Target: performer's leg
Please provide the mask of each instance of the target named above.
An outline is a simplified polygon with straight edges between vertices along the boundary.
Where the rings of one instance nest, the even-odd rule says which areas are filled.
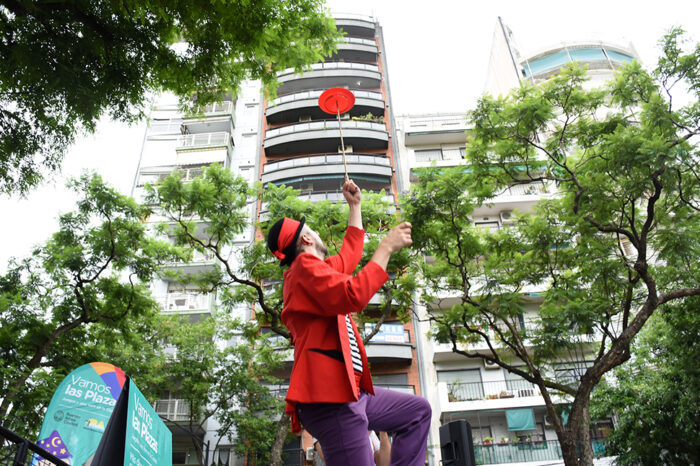
[[[362,393],[358,401],[350,403],[297,403],[297,411],[302,425],[308,432],[319,440],[327,466],[374,466],[374,462],[369,441],[367,417],[365,413],[365,407],[370,395]]]
[[[431,407],[427,400],[421,397],[375,387],[375,396],[369,396],[367,401],[366,414],[369,422],[368,427],[372,430],[392,432],[396,433],[391,450],[391,465],[412,466],[423,466],[425,462],[428,435],[431,419]]]

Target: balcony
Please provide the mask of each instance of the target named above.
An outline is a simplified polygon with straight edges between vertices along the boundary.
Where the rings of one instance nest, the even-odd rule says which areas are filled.
[[[318,105],[318,99],[323,91],[319,89],[291,94],[279,97],[270,102],[266,110],[267,120],[269,124],[278,124],[296,122],[303,116],[316,120],[328,118],[328,114],[322,111]],[[370,113],[376,116],[383,116],[385,108],[383,95],[379,92],[357,90],[353,92],[355,96],[355,106],[349,111],[350,116],[358,116]]]
[[[169,293],[164,297],[156,298],[162,313],[211,313],[213,306],[213,295],[206,293],[183,292],[181,293]]]
[[[299,153],[312,153],[335,152],[339,150],[340,144],[340,131],[338,122],[333,120],[293,124],[268,130],[265,135],[264,148],[267,156],[275,156]],[[355,151],[387,149],[389,136],[385,124],[376,122],[343,120],[341,123],[345,146],[352,146]]]
[[[540,395],[539,390],[535,385],[523,380],[483,382],[460,382],[447,384],[448,394],[448,401],[453,402],[496,399],[505,399],[529,397]]]
[[[265,183],[284,184],[290,185],[291,183],[301,181],[305,178],[317,180],[321,178],[336,178],[344,174],[342,155],[334,154],[329,154],[276,161],[265,164],[261,180]],[[346,159],[349,174],[384,178],[384,183],[390,183],[392,171],[389,159],[383,156],[371,155],[347,154]]]
[[[433,115],[422,117],[417,117],[410,120],[404,130],[405,134],[405,141],[406,145],[454,144],[465,143],[467,138],[465,133],[468,129],[466,119],[466,115],[459,113],[460,114]]]
[[[198,251],[194,251],[191,260],[185,261],[180,260],[167,263],[163,267],[164,270],[177,271],[187,274],[191,274],[201,272],[206,272],[215,270],[218,266],[217,261],[213,253],[208,251],[205,254]]]
[[[181,131],[186,134],[195,134],[219,132],[231,132],[235,126],[235,120],[234,113],[235,107],[233,101],[226,101],[222,102],[216,102],[209,104],[203,108],[201,115],[183,118]]]
[[[524,75],[536,79],[542,79],[558,73],[561,68],[570,62],[576,61],[583,65],[587,65],[589,70],[603,69],[608,70],[613,70],[635,59],[634,53],[628,49],[601,42],[591,43],[581,42],[550,49],[535,55],[521,62]]]
[[[190,134],[180,136],[177,141],[176,146],[176,165],[184,166],[198,164],[208,164],[217,162],[227,166],[229,165],[230,156],[233,150],[233,142],[230,132],[212,132],[208,133]]]
[[[342,29],[349,36],[372,38],[375,34],[375,20],[371,17],[362,15],[346,14],[335,16],[336,25],[338,29]]]
[[[369,64],[338,62],[325,62],[311,65],[309,69],[298,75],[293,68],[286,69],[278,74],[279,87],[277,91],[279,95],[283,95],[317,89],[326,89],[330,87],[345,87],[359,90],[380,89],[382,77],[378,66]]]
[[[543,461],[556,461],[562,459],[562,453],[560,443],[556,440],[548,440],[546,441],[533,441],[507,442],[487,445],[483,444],[478,445],[474,445],[475,460],[477,465],[482,465],[512,463]],[[595,458],[606,456],[606,443],[605,439],[592,439],[593,452]]]
[[[365,346],[367,357],[370,362],[382,363],[385,362],[402,362],[410,364],[413,358],[410,334],[409,330],[404,328],[402,324],[383,324],[378,332]],[[365,333],[369,333],[373,329],[373,324],[365,324]]]
[[[524,381],[513,381],[502,380],[490,382],[476,382],[454,383],[438,382],[438,396],[440,404],[440,409],[443,413],[448,412],[457,412],[506,409],[528,407],[536,407],[543,406],[544,402],[537,387]]]
[[[375,39],[367,39],[350,37],[346,37],[344,41],[337,44],[337,51],[326,61],[337,61],[341,60],[347,62],[377,63],[378,49]]]

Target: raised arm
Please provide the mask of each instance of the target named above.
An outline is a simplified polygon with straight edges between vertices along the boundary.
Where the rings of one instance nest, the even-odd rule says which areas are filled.
[[[342,188],[343,194],[349,206],[348,226],[352,226],[363,230],[362,224],[361,203],[361,189],[351,180],[347,178]]]

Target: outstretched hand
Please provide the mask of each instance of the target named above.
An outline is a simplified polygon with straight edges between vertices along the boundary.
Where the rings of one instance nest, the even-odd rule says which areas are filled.
[[[343,195],[349,205],[360,205],[361,201],[361,190],[351,179],[347,179],[343,185],[342,189]]]

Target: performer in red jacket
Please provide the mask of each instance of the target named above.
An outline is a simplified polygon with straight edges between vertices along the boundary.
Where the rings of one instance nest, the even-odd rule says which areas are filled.
[[[362,339],[350,314],[362,311],[388,278],[386,268],[392,253],[411,244],[411,224],[405,222],[393,228],[381,242],[367,265],[354,276],[352,274],[361,260],[364,241],[361,210],[361,191],[350,179],[343,184],[343,194],[349,205],[348,227],[339,254],[327,258],[328,251],[319,236],[302,221],[282,218],[268,232],[268,246],[282,264],[291,266],[284,273],[282,320],[289,330],[295,350],[293,367],[288,391],[286,412],[291,416],[293,432],[301,431],[300,420],[304,428],[320,441],[328,466],[372,466],[374,462],[367,432],[371,430],[395,432],[391,455],[391,465],[411,466],[424,465],[431,410],[429,403],[421,397],[373,387]]]

